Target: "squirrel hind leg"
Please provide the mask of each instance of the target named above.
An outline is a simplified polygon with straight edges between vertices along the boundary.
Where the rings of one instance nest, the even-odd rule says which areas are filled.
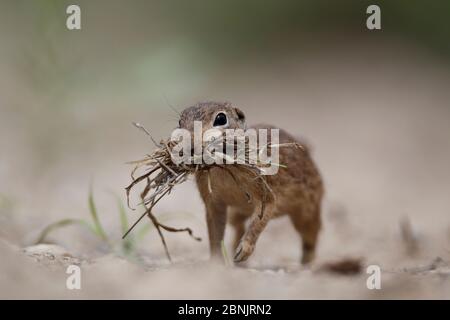
[[[301,238],[301,245],[302,249],[301,260],[300,260],[302,265],[306,265],[311,263],[314,259],[316,254],[316,249],[319,235],[321,227],[320,216],[316,213],[311,220],[306,221],[297,216],[290,215],[293,224],[296,230],[299,234]]]

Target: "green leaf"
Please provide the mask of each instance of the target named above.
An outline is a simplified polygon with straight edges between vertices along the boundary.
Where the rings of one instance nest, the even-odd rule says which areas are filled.
[[[36,244],[44,243],[46,238],[51,232],[60,228],[61,228],[72,225],[81,225],[86,227],[95,234],[95,230],[94,227],[87,222],[87,221],[79,219],[63,219],[58,221],[57,221],[45,227],[43,231],[40,234],[38,238],[35,243]]]
[[[96,234],[104,240],[108,242],[108,238],[102,226],[98,217],[97,211],[94,199],[92,188],[90,188],[88,200],[90,214],[94,223],[95,231]]]
[[[120,218],[121,225],[121,229],[122,233],[125,233],[127,230],[128,232],[129,224],[128,219],[125,207],[119,197],[115,195],[117,202],[118,209]]]
[[[136,237],[138,241],[144,240],[142,239],[155,227],[152,224],[148,223],[147,223],[142,226],[144,227],[140,227],[142,228],[138,230],[137,235]]]
[[[116,199],[118,208],[121,225],[121,230],[123,235],[124,234],[128,231],[129,227],[129,223],[125,207],[122,202],[120,198],[116,195],[114,195]],[[136,244],[135,237],[131,234],[129,234],[126,238],[122,240],[121,244],[122,250],[125,255],[128,255],[133,254],[136,248]]]
[[[223,258],[226,266],[229,267],[231,265],[227,251],[223,240],[221,242],[221,249]]]

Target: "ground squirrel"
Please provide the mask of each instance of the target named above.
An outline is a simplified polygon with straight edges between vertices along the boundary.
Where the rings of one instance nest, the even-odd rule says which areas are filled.
[[[322,196],[324,191],[321,177],[314,163],[306,146],[302,144],[303,148],[279,148],[279,161],[287,167],[280,167],[277,174],[265,176],[267,183],[270,187],[274,196],[264,202],[254,177],[238,169],[238,165],[228,165],[226,169],[214,165],[208,170],[201,170],[195,173],[196,182],[202,199],[206,208],[206,216],[211,255],[212,258],[221,256],[221,243],[224,237],[225,228],[227,221],[235,228],[234,250],[234,262],[244,262],[253,252],[257,239],[271,218],[287,214],[301,237],[302,249],[301,264],[307,264],[314,259],[316,246],[321,225],[320,213]],[[194,121],[201,121],[203,132],[211,128],[228,129],[247,129],[245,116],[243,112],[230,103],[210,102],[203,102],[187,108],[180,113],[179,128],[186,129],[192,132]],[[300,142],[285,131],[279,130],[279,143]],[[276,127],[265,125],[259,125],[250,127],[257,129],[265,128],[272,129]],[[260,215],[262,204],[264,208],[264,215]]]

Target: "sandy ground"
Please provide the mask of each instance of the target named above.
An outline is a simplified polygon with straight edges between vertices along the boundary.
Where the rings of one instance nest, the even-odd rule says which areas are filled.
[[[314,148],[314,155],[326,183],[323,217],[324,224],[316,263],[310,268],[299,267],[300,246],[298,237],[287,219],[273,220],[263,234],[247,268],[225,268],[207,263],[208,253],[203,207],[193,183],[189,182],[179,187],[171,197],[158,205],[157,214],[173,226],[189,226],[204,240],[196,243],[184,234],[166,235],[174,263],[168,263],[154,229],[138,244],[139,261],[123,258],[107,249],[101,241],[84,228],[73,226],[53,232],[48,238],[57,246],[31,247],[40,231],[50,223],[63,218],[90,218],[86,199],[92,182],[100,218],[113,243],[120,245],[120,230],[116,202],[111,192],[125,199],[123,189],[129,181],[129,168],[124,162],[139,158],[152,148],[147,138],[129,124],[136,119],[149,128],[156,137],[165,137],[175,125],[175,115],[163,100],[150,106],[142,99],[128,101],[129,96],[110,97],[89,92],[76,98],[72,94],[67,100],[76,107],[64,110],[40,108],[49,101],[22,89],[24,85],[7,66],[2,66],[0,80],[1,95],[0,140],[2,148],[0,167],[1,194],[0,219],[0,298],[208,298],[328,299],[417,298],[450,298],[450,169],[450,106],[450,74],[448,66],[428,53],[394,45],[386,49],[362,44],[342,46],[334,50],[311,49],[302,53],[302,63],[293,52],[278,63],[256,62],[251,66],[241,65],[224,68],[209,78],[198,92],[173,103],[182,106],[204,99],[226,99],[234,102],[246,112],[249,122],[270,122],[308,139]],[[363,273],[351,276],[336,275],[317,271],[321,264],[347,257],[363,258]],[[66,266],[79,263],[82,271],[82,290],[66,290]],[[382,268],[382,290],[367,290],[365,266],[377,264]],[[412,240],[405,241],[400,230],[401,219],[410,219]],[[229,246],[232,234],[231,228],[225,238]],[[135,218],[138,213],[129,211],[130,218]],[[137,104],[137,108],[126,108],[127,104]]]

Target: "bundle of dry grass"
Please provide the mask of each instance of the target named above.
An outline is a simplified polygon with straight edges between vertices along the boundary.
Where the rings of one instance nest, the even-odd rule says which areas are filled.
[[[216,164],[208,165],[204,163],[200,164],[193,164],[194,161],[178,164],[174,163],[171,155],[171,151],[177,143],[170,140],[162,140],[159,144],[153,139],[148,131],[141,125],[137,123],[132,123],[138,128],[145,132],[152,140],[156,147],[153,153],[147,155],[144,159],[131,162],[135,166],[131,173],[132,183],[126,187],[127,203],[130,208],[134,210],[130,205],[130,194],[132,189],[141,183],[144,187],[140,193],[140,205],[145,206],[145,211],[136,221],[123,236],[124,239],[144,217],[148,216],[158,232],[165,250],[167,258],[171,261],[171,258],[162,230],[170,232],[187,232],[194,240],[201,241],[199,237],[194,236],[191,228],[174,228],[161,223],[157,219],[151,211],[160,200],[171,192],[174,187],[186,181],[190,174],[194,173],[200,170],[206,170],[214,166],[219,166],[227,170],[226,165]],[[256,179],[260,179],[264,194],[272,192],[263,175],[263,170],[267,165],[260,162],[252,163],[247,162],[235,164],[244,170],[248,170],[254,174]],[[257,149],[256,152],[261,153],[269,148],[291,146],[299,148],[303,148],[299,143],[288,143],[273,145],[269,143]],[[237,163],[237,159],[243,156],[249,159],[249,153],[255,151],[245,147],[242,155],[235,151],[235,155],[231,162]],[[216,151],[214,156],[223,158],[223,160],[230,161],[227,155]],[[236,143],[231,142],[236,151]],[[136,174],[143,169],[145,170],[139,175]]]

